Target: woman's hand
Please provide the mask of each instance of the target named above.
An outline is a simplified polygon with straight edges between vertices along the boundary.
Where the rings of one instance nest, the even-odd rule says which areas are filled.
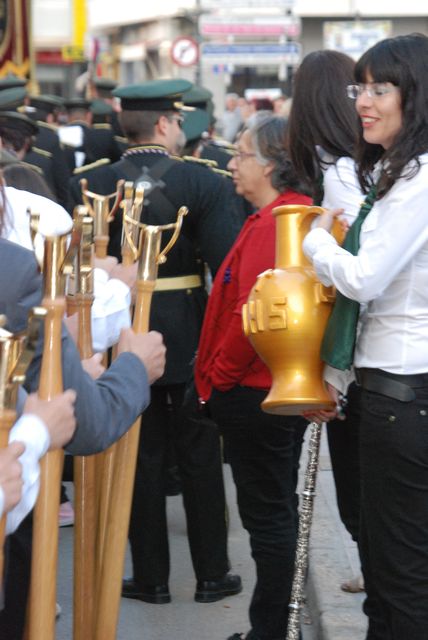
[[[320,228],[324,229],[330,233],[334,222],[337,217],[344,213],[344,209],[342,208],[338,209],[330,210],[326,209],[324,213],[319,216],[317,220],[316,228]]]
[[[326,382],[327,391],[330,397],[335,403],[335,408],[330,410],[321,410],[313,412],[303,412],[302,414],[307,420],[311,422],[315,422],[319,424],[323,422],[328,422],[334,419],[345,420],[346,418],[342,410],[340,399],[339,391],[334,387],[330,383]]]

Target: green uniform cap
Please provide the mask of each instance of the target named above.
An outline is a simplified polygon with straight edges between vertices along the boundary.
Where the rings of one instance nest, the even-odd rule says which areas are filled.
[[[213,93],[209,90],[204,87],[196,85],[192,85],[194,86],[183,96],[183,101],[185,105],[192,106],[199,109],[206,109],[207,103],[213,98]]]
[[[104,77],[96,77],[93,79],[93,83],[96,88],[103,91],[112,91],[116,88],[118,83],[114,80],[110,78]]]
[[[27,94],[26,88],[22,87],[15,87],[2,90],[0,88],[0,110],[6,110],[10,111],[15,109],[23,105]]]
[[[91,102],[90,109],[94,116],[101,116],[110,115],[113,113],[113,109],[111,105],[100,99],[96,99]]]
[[[185,134],[187,142],[191,142],[202,137],[202,134],[208,130],[210,119],[208,114],[206,111],[199,109],[195,109],[194,111],[186,113],[184,116],[184,120],[182,128]]]
[[[39,130],[37,124],[28,117],[26,115],[12,111],[0,111],[0,128],[15,129],[22,132],[27,136],[32,136],[37,134]]]
[[[27,83],[27,80],[19,77],[14,74],[8,74],[0,79],[0,90],[5,89],[20,87],[25,87]]]
[[[63,99],[58,96],[46,94],[41,95],[29,95],[29,105],[35,108],[49,113],[53,113],[54,111],[62,108],[64,104]]]
[[[74,110],[89,110],[91,105],[90,101],[84,98],[73,98],[63,102],[65,109],[70,112]]]
[[[113,91],[112,95],[121,99],[122,110],[160,111],[169,110],[181,110],[183,106],[182,102],[183,94],[191,89],[192,83],[186,80],[180,79],[172,79],[168,80],[155,80],[140,84],[136,84],[118,88]]]

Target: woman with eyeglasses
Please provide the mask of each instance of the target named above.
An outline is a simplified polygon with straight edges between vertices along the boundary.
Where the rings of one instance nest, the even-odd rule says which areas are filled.
[[[356,217],[364,196],[358,181],[353,157],[358,134],[358,120],[354,103],[346,94],[346,86],[354,82],[355,61],[338,51],[323,50],[310,53],[303,60],[295,77],[289,128],[289,140],[290,156],[297,174],[302,182],[308,185],[316,203],[328,208],[338,207],[342,209],[341,217],[349,226]],[[353,381],[349,370],[346,375],[338,374],[337,370],[327,367],[324,374],[327,383],[332,383],[346,399],[346,404],[340,412],[321,412],[319,419],[329,421],[327,425],[327,436],[340,518],[354,541],[358,543],[360,511],[359,450],[359,390]],[[363,590],[363,580],[361,574],[350,577],[341,584],[342,590],[353,593]]]
[[[304,240],[304,251],[313,262],[321,282],[337,287],[336,303],[325,336],[322,351],[325,360],[339,369],[354,365],[358,382],[362,388],[360,438],[361,483],[361,511],[360,550],[367,594],[364,610],[369,620],[367,640],[426,640],[428,631],[428,248],[428,37],[415,34],[381,41],[365,53],[356,65],[356,85],[348,90],[355,98],[361,129],[356,153],[359,182],[367,195],[357,219],[348,232],[343,247],[339,247],[329,232],[336,212],[327,212]],[[359,317],[361,321],[358,336],[355,329]]]
[[[306,420],[299,416],[278,416],[264,413],[259,407],[272,383],[271,375],[242,331],[241,310],[259,273],[275,266],[275,221],[272,211],[273,207],[289,204],[311,204],[310,198],[298,192],[298,186],[285,148],[287,121],[279,116],[260,114],[238,139],[237,151],[228,166],[232,173],[236,191],[257,207],[257,212],[248,217],[237,239],[216,275],[205,315],[195,369],[195,381],[200,401],[207,406],[223,435],[226,460],[230,463],[237,490],[238,506],[243,525],[249,534],[252,554],[256,567],[257,578],[249,611],[251,629],[245,636],[245,640],[281,640],[286,634],[297,531],[297,503],[296,488],[298,464]],[[244,635],[235,633],[228,640],[240,640]]]

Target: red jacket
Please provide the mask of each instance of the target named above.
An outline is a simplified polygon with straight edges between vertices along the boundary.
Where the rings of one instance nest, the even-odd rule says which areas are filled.
[[[207,306],[198,349],[195,372],[195,381],[199,397],[204,400],[208,400],[213,388],[226,391],[237,385],[245,386],[261,389],[269,389],[271,385],[271,375],[265,364],[260,359],[242,330],[241,310],[259,274],[268,269],[274,268],[275,256],[275,219],[271,212],[274,207],[289,204],[298,204],[311,205],[311,199],[288,189],[271,203],[248,218],[234,244],[222,264],[217,273]]]

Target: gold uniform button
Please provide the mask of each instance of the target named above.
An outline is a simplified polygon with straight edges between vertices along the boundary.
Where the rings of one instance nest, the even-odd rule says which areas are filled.
[[[392,423],[393,422],[395,422],[396,418],[394,415],[390,415],[388,418],[388,421]]]

